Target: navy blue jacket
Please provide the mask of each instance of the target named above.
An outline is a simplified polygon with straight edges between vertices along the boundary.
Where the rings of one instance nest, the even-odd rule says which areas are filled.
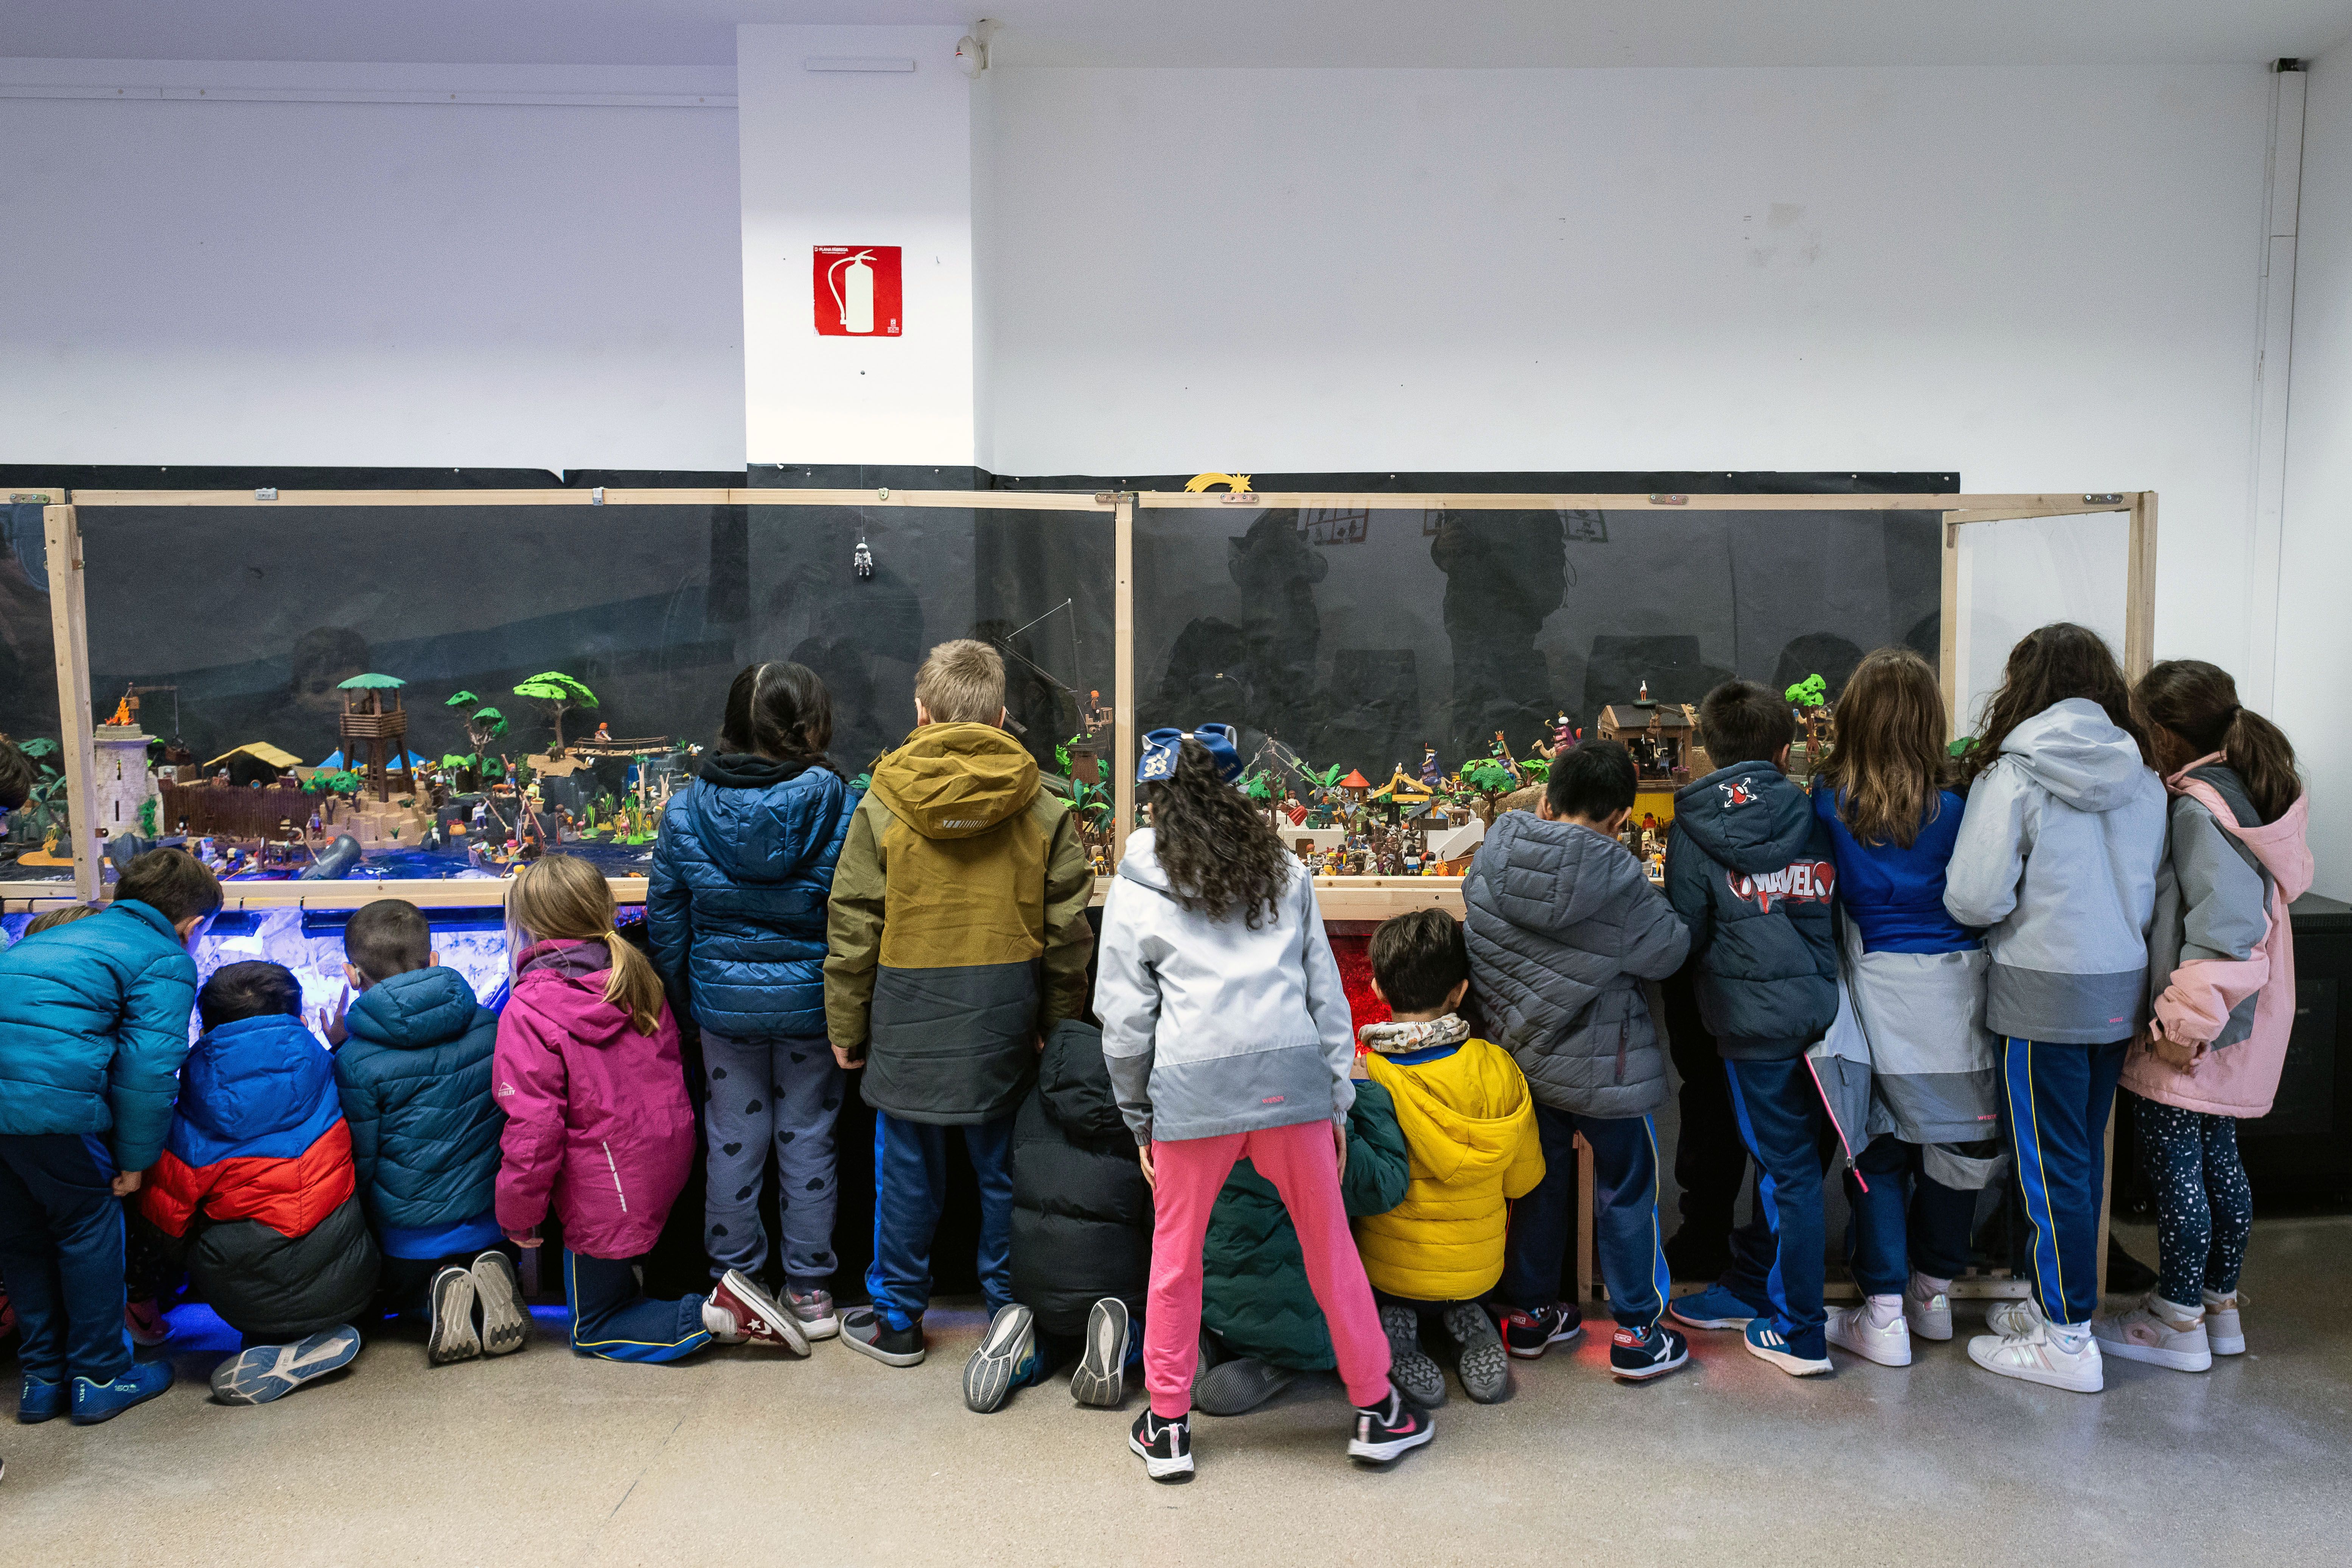
[[[656,962],[676,1006],[689,1009],[699,1026],[732,1039],[770,1041],[825,1037],[823,968],[827,944],[827,912],[834,871],[857,800],[844,780],[830,769],[780,763],[758,756],[721,755],[707,761],[698,780],[670,802],[662,819],[647,890],[647,923]]]
[[[152,1165],[163,1149],[179,1088],[176,1075],[190,1048],[189,1026],[195,992],[195,968],[171,921],[144,902],[124,900],[94,915],[24,940],[0,952],[0,1135],[110,1133],[117,1169],[141,1172]]]
[[[1665,887],[1668,900],[1690,928],[1694,992],[1703,1021],[1727,1059],[1792,1060],[1822,1037],[1836,1015],[1836,948],[1832,921],[1836,874],[1830,828],[1814,815],[1807,793],[1769,762],[1746,762],[1713,773],[1678,790],[1666,855]]]
[[[346,1011],[347,1040],[336,1056],[334,1071],[345,1120],[350,1129],[357,1187],[369,1219],[394,1256],[412,1256],[404,1247],[404,1233],[421,1237],[414,1256],[438,1256],[447,1248],[423,1244],[424,1235],[446,1231],[492,1212],[505,1115],[493,1098],[491,1082],[498,1016],[479,1005],[466,978],[452,967],[434,966],[394,976],[362,992]]]

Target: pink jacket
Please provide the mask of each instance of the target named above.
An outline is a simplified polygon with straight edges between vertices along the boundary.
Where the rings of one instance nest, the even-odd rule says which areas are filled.
[[[2209,1114],[2250,1120],[2270,1111],[2276,1092],[2295,1008],[2293,941],[2285,907],[2312,885],[2315,865],[2305,840],[2307,795],[2272,824],[2243,826],[2221,791],[2196,773],[2222,761],[2218,754],[2196,761],[2165,781],[2176,798],[2169,869],[2179,884],[2168,931],[2158,932],[2158,955],[2179,954],[2152,1008],[2168,1039],[2200,1047],[2199,1058],[2188,1070],[2173,1068],[2143,1048],[2132,1049],[2122,1074],[2122,1087],[2147,1099]],[[2236,955],[2204,956],[2214,950],[2197,940],[2226,941],[2215,933],[2231,915],[2200,917],[2195,835],[2210,834],[2210,823],[2253,857],[2270,884],[2234,921],[2246,931]],[[2157,923],[2167,927],[2166,898],[2160,892]],[[2250,1022],[2231,1016],[2254,997]],[[2254,879],[2240,869],[2235,877],[2251,888]],[[2226,868],[2235,853],[2230,849],[2218,858]],[[2235,788],[2234,773],[2216,775]]]
[[[552,1203],[569,1248],[598,1259],[629,1259],[650,1252],[688,1176],[697,1140],[674,1021],[665,1003],[655,1034],[639,1034],[623,1009],[603,998],[611,957],[603,941],[540,942],[526,950],[496,1036],[493,1095],[507,1116],[496,1194],[496,1214],[501,1228],[520,1235],[541,1224]]]

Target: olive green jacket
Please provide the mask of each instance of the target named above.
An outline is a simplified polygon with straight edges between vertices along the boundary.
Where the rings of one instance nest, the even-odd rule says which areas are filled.
[[[1083,1015],[1092,933],[1085,916],[1093,880],[1076,826],[1064,802],[1040,788],[1035,761],[1005,731],[989,724],[927,725],[876,764],[871,787],[854,814],[833,879],[824,974],[828,1035],[835,1047],[866,1058],[862,1094],[874,1109],[910,1121],[957,1125],[989,1121],[1015,1111],[1034,1075],[1037,1039],[1056,1022]]]

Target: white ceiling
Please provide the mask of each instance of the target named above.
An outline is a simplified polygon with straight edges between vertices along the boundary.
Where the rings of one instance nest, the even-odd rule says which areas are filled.
[[[998,65],[1466,67],[2185,63],[2311,57],[2352,36],[2352,0],[0,0],[0,57],[34,58],[680,65],[731,64],[736,22],[969,23],[982,14],[999,20]]]

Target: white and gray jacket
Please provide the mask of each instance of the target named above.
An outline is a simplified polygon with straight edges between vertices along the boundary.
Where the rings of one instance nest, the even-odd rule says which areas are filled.
[[[1239,915],[1218,920],[1185,910],[1176,900],[1155,852],[1151,829],[1131,835],[1104,903],[1100,926],[1095,1005],[1106,1061],[1122,1115],[1139,1143],[1222,1136],[1326,1119],[1343,1126],[1355,1096],[1349,1075],[1354,1039],[1350,1010],[1307,871],[1286,851],[1288,879],[1273,912],[1252,930]]]
[[[2148,945],[2158,885],[2167,858],[2167,792],[2131,737],[2088,699],[2068,699],[2020,723],[2002,743],[2000,756],[1975,783],[1947,875],[1945,907],[1963,925],[1984,928],[1990,962],[1984,1024],[1996,1035],[2049,1042],[2094,1044],[2125,1040],[2137,1034],[2147,1017]]]

